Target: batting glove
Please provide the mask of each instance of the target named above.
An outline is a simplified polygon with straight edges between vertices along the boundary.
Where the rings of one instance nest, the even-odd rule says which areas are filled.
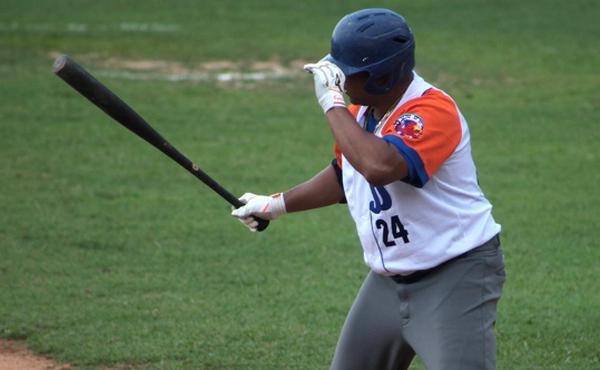
[[[315,91],[317,99],[322,108],[325,114],[326,112],[335,107],[346,107],[343,94],[345,81],[345,76],[341,69],[331,62],[322,60],[316,63],[307,64],[303,67],[307,72],[312,73],[314,79]]]
[[[272,220],[286,213],[285,204],[283,194],[279,193],[268,196],[258,195],[251,193],[246,193],[240,198],[240,201],[246,204],[238,209],[233,209],[231,214],[238,219],[253,232],[257,231],[258,222],[251,216],[255,216],[263,219]]]

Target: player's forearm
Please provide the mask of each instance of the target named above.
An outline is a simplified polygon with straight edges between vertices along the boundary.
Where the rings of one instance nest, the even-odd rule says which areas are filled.
[[[366,131],[356,124],[354,119],[347,109],[341,108],[335,108],[328,111],[326,115],[335,140],[337,144],[346,158],[358,172],[359,172],[374,186],[384,185],[403,178],[407,175],[408,171],[406,164],[404,160],[395,147],[382,139]]]
[[[287,212],[295,212],[324,207],[338,203],[344,196],[342,188],[338,182],[335,171],[331,165],[329,165],[314,177],[307,181],[294,187],[288,191],[284,193],[285,205]]]

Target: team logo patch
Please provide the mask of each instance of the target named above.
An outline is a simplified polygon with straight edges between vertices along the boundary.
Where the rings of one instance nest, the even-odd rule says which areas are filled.
[[[424,124],[423,120],[420,116],[411,113],[407,113],[400,116],[396,121],[394,125],[394,130],[402,137],[407,138],[411,140],[418,140],[423,135],[424,129]]]

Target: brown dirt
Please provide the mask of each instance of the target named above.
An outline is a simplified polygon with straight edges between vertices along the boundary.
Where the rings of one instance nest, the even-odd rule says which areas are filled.
[[[192,64],[185,64],[175,61],[143,59],[128,59],[116,56],[104,58],[97,54],[90,53],[76,56],[83,63],[90,63],[98,67],[112,71],[118,71],[132,79],[137,77],[139,79],[159,79],[170,78],[174,80],[182,79],[201,80],[237,81],[244,78],[245,74],[258,74],[254,77],[246,75],[246,78],[259,80],[271,77],[292,77],[305,74],[302,68],[307,61],[303,60],[295,60],[285,63],[274,57],[268,60],[258,61],[245,61],[215,60]],[[47,55],[53,59],[62,54],[54,50]],[[221,74],[227,74],[227,76],[218,76]]]
[[[24,342],[4,339],[0,339],[0,370],[64,370],[71,369],[71,366],[67,364],[61,364],[50,358],[33,354],[32,352],[28,350]]]

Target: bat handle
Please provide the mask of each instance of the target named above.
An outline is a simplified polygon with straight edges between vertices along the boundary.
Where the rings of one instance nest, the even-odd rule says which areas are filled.
[[[270,221],[256,216],[251,216],[254,220],[258,222],[257,229],[258,233],[264,230],[269,226]],[[231,194],[227,192],[228,193],[224,195],[224,198],[228,200],[236,209],[244,206],[245,204],[243,203],[237,198]]]
[[[237,209],[244,206],[245,204],[226,190],[217,185],[220,189],[216,191],[223,196],[231,205]],[[264,231],[269,225],[270,221],[256,216],[251,216],[254,220],[258,222],[257,229],[258,232]]]
[[[256,221],[258,222],[257,228],[256,228],[258,232],[264,231],[268,226],[270,222],[269,220],[257,217],[258,216],[249,216],[252,218]],[[237,208],[244,206],[244,203],[243,203],[236,198],[232,196],[231,201],[231,202],[234,207]]]
[[[258,223],[257,227],[257,231],[261,232],[261,231],[265,230],[268,226],[270,221],[268,220],[256,217],[253,216],[253,217]]]

